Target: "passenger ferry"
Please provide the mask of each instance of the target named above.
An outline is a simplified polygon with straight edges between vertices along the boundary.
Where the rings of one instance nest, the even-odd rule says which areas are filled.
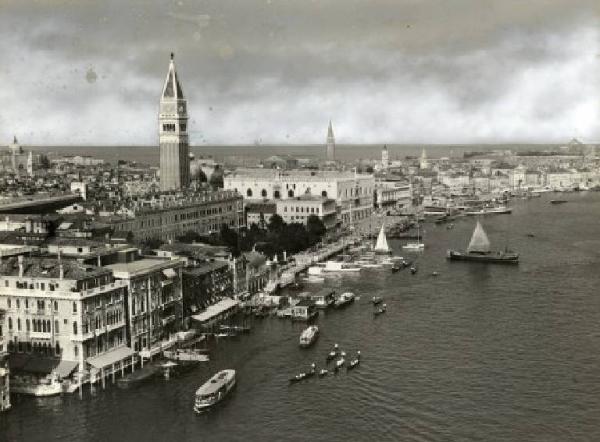
[[[217,373],[196,391],[195,398],[194,410],[196,413],[200,413],[215,405],[224,399],[236,383],[236,372],[232,369],[227,369]]]
[[[319,333],[319,329],[316,325],[312,325],[307,328],[301,333],[299,341],[299,345],[304,348],[311,346],[315,342],[318,337]]]

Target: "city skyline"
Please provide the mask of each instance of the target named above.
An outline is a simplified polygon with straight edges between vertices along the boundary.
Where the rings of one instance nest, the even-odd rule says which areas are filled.
[[[332,120],[339,144],[384,143],[446,143],[563,142],[574,137],[593,143],[600,139],[597,72],[600,58],[596,8],[593,1],[568,1],[498,2],[489,10],[478,2],[464,0],[449,6],[425,2],[378,2],[378,8],[357,2],[345,8],[337,1],[309,5],[285,4],[275,1],[235,3],[229,2],[150,4],[131,1],[121,8],[56,1],[44,5],[3,2],[0,47],[10,62],[0,69],[3,79],[14,87],[2,89],[0,97],[6,104],[0,115],[0,140],[7,144],[15,133],[23,144],[158,145],[156,92],[162,86],[165,56],[175,51],[190,103],[190,144],[324,144],[328,120]]]

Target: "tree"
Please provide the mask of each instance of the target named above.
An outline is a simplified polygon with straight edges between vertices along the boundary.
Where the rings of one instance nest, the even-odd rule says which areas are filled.
[[[321,219],[317,216],[313,214],[307,218],[307,223],[306,228],[309,234],[310,235],[319,238],[323,236],[326,232],[326,228],[324,224]]]
[[[222,243],[230,249],[232,253],[236,256],[239,254],[238,243],[238,234],[234,230],[230,229],[227,224],[223,223],[220,230],[220,238]]]
[[[276,214],[273,214],[269,222],[267,227],[269,232],[281,232],[285,225],[285,223],[280,215]]]

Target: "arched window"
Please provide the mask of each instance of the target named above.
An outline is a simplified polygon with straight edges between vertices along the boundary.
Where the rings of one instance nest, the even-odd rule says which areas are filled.
[[[73,302],[73,313],[77,313],[77,303],[75,302]]]
[[[46,322],[45,321],[41,321],[41,331],[45,333],[46,332],[47,332],[46,326]]]
[[[29,332],[30,330],[30,320],[28,319],[26,319],[26,331]]]
[[[12,319],[10,316],[8,319],[8,326],[9,330],[12,330],[13,326]]]
[[[288,197],[292,198],[294,197],[294,193],[293,190],[290,189],[288,192]]]
[[[262,189],[261,191],[261,195],[264,199],[265,198],[267,197],[267,193],[266,189]]]
[[[326,199],[327,195],[327,190],[326,192],[325,190],[321,192],[322,197],[325,197]]]
[[[57,320],[55,320],[54,325],[54,330],[55,334],[58,334],[59,332],[59,321]]]
[[[247,197],[252,197],[253,193],[251,189],[249,188],[248,188],[246,193],[247,195]]]
[[[51,328],[51,322],[50,320],[46,320],[46,328],[48,333],[50,333],[52,331]]]
[[[280,196],[280,192],[281,191],[277,190],[275,191],[274,192],[274,198],[279,199],[280,199],[281,195]]]
[[[73,334],[76,335],[78,334],[77,322],[74,321],[73,324]]]

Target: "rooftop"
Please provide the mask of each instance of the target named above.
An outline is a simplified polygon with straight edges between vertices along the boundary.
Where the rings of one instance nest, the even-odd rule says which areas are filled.
[[[141,259],[125,263],[119,263],[107,265],[104,268],[112,270],[115,274],[120,273],[134,274],[135,273],[142,273],[160,269],[167,266],[172,263],[176,265],[179,261],[166,258],[150,258],[146,257]]]
[[[60,267],[62,264],[63,272],[63,279],[72,280],[80,280],[103,275],[110,274],[109,270],[105,268],[81,264],[75,260],[65,259],[60,260],[53,257],[22,257],[23,269],[23,277],[28,278],[35,278],[60,279]],[[0,263],[0,276],[19,276],[20,272],[19,265],[19,261],[17,257],[11,257]]]

